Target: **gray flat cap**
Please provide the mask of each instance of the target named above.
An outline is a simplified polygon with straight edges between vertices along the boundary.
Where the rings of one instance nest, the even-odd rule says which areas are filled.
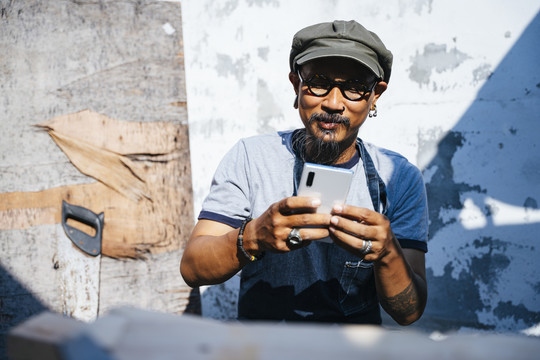
[[[391,53],[376,34],[368,30],[360,24],[355,21],[347,21],[335,20],[337,21],[317,24],[305,28],[296,33],[293,39],[289,60],[290,68],[293,72],[297,70],[297,65],[301,65],[311,60],[327,57],[341,57],[350,58],[357,61],[372,71],[374,74],[388,83],[390,77],[393,57]]]

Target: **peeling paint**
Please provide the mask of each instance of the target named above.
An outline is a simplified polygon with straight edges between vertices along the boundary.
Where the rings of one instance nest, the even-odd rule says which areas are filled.
[[[537,324],[540,320],[540,312],[529,311],[523,304],[515,305],[508,301],[504,302],[500,301],[498,305],[492,312],[500,319],[508,318],[512,318],[516,321],[520,320],[524,322],[527,326],[531,326]]]
[[[419,324],[427,327],[446,331],[451,330],[457,330],[463,326],[486,329],[491,329],[494,327],[482,325],[478,318],[477,311],[483,310],[484,306],[480,296],[479,289],[475,284],[474,277],[465,271],[461,271],[457,279],[452,276],[454,269],[450,263],[445,266],[443,276],[434,276],[433,271],[428,267],[426,274],[431,293],[437,294],[436,297],[430,296],[428,300],[428,309],[430,312],[430,318],[420,319]]]
[[[440,216],[443,209],[460,209],[464,206],[459,196],[464,192],[473,191],[484,193],[485,191],[478,185],[471,185],[464,183],[456,183],[453,178],[454,170],[452,164],[452,159],[457,150],[464,145],[465,138],[461,132],[455,132],[451,131],[438,144],[437,154],[427,169],[428,170],[432,167],[436,167],[436,171],[432,174],[430,181],[426,183],[428,198],[430,217],[430,226],[429,228],[430,238],[433,238],[438,231],[442,228],[455,220],[444,221]],[[422,152],[421,148],[418,152]]]
[[[400,16],[404,16],[407,10],[408,10],[412,9],[414,13],[418,15],[422,15],[424,8],[427,8],[427,13],[429,14],[431,13],[433,9],[432,4],[433,6],[433,0],[416,0],[412,1],[400,1],[399,6],[400,10],[399,12]]]
[[[257,50],[258,55],[262,60],[267,61],[268,61],[268,57],[269,49],[268,47],[259,47]]]
[[[536,199],[529,197],[528,196],[523,205],[524,208],[531,209],[538,209],[538,204]]]
[[[420,85],[420,86],[429,84],[431,76],[433,71],[440,73],[454,69],[461,65],[466,60],[471,57],[455,48],[453,48],[447,51],[447,44],[441,44],[429,43],[424,46],[424,50],[421,54],[417,52],[415,56],[411,58],[411,65],[409,68],[409,78]]]
[[[244,77],[246,70],[246,65],[250,59],[249,53],[240,58],[235,60],[228,55],[224,54],[217,54],[217,63],[215,68],[219,77],[220,76],[225,77],[233,75],[238,81],[240,85],[245,85]]]
[[[473,70],[473,84],[478,84],[476,83],[482,82],[488,79],[492,76],[493,73],[490,64],[482,64],[482,65],[478,67]]]
[[[470,272],[471,276],[477,280],[479,280],[487,286],[488,291],[495,293],[497,292],[498,282],[500,272],[507,268],[511,261],[508,256],[501,254],[493,254],[491,248],[488,253],[478,257],[474,257],[471,259]]]
[[[220,18],[224,18],[230,15],[237,9],[239,4],[239,0],[229,0],[224,2],[218,1],[213,0],[206,3],[205,7],[206,13],[210,14],[213,16]]]
[[[484,228],[488,222],[486,216],[480,206],[476,204],[473,199],[468,198],[463,201],[463,208],[459,213],[458,218],[460,223],[464,228],[469,230],[476,229]]]
[[[488,196],[484,200],[486,207],[489,211],[493,224],[497,226],[501,226],[526,224],[540,223],[540,211],[533,208],[532,206],[528,207],[518,206],[506,203]],[[530,199],[529,203],[534,206],[534,202]]]
[[[276,7],[277,7],[281,4],[280,3],[278,0],[247,0],[247,4],[250,6],[264,7],[265,6],[270,5]]]
[[[503,241],[498,239],[494,239],[491,237],[482,237],[482,238],[474,240],[473,244],[476,249],[487,248],[485,247],[489,248],[490,253],[495,249],[503,252],[507,250],[507,248],[508,242]]]
[[[269,133],[277,130],[271,124],[272,118],[281,117],[282,115],[279,109],[279,107],[275,101],[272,93],[269,89],[267,84],[263,79],[259,79],[257,83],[257,100],[258,108],[257,113],[258,125],[259,123],[258,132],[261,133]]]
[[[424,169],[424,174],[431,173],[431,176],[424,180],[428,182],[432,175],[434,167],[427,169],[432,160],[437,154],[439,141],[444,135],[444,131],[440,128],[436,128],[431,128],[424,130],[420,131],[417,136],[419,149],[416,160],[418,165],[420,169]]]

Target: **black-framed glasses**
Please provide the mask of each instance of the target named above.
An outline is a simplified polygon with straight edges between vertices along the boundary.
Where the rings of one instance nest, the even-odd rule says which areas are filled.
[[[359,101],[364,98],[365,95],[371,93],[378,82],[378,79],[370,86],[364,84],[358,80],[337,81],[333,81],[322,75],[315,75],[308,79],[304,80],[299,70],[298,75],[301,81],[307,86],[310,93],[315,96],[322,97],[327,95],[334,87],[338,87],[345,98],[351,101]]]

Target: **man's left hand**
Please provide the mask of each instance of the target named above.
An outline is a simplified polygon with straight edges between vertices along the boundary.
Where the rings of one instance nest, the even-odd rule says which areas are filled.
[[[367,261],[374,262],[374,273],[378,297],[382,307],[401,325],[408,325],[420,318],[426,305],[427,295],[424,254],[418,250],[401,248],[391,228],[390,222],[386,216],[371,210],[348,205],[333,207],[329,230],[330,235],[336,244]],[[365,247],[371,242],[369,252]]]
[[[377,262],[381,260],[389,254],[399,249],[399,245],[390,226],[390,222],[387,217],[377,212],[364,208],[347,205],[338,205],[333,208],[330,228],[329,228],[331,236],[336,244],[344,248],[359,257],[363,257],[367,261]],[[369,240],[371,243],[371,248],[366,252]]]

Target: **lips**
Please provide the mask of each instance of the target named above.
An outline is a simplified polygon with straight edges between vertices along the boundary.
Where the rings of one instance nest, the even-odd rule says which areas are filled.
[[[340,124],[347,126],[350,124],[350,120],[347,117],[337,114],[313,113],[310,118],[310,123],[316,122],[319,128],[323,130],[336,130]]]
[[[318,121],[319,127],[326,130],[335,130],[340,124],[341,123],[335,122],[326,122]]]

